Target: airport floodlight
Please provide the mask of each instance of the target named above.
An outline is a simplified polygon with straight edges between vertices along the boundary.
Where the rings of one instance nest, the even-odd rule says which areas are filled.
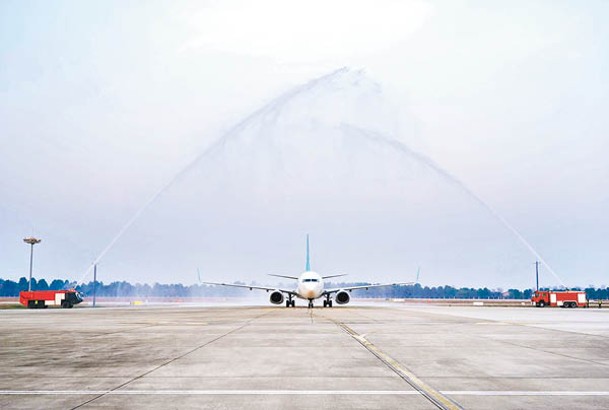
[[[33,237],[28,237],[23,239],[23,241],[31,246],[30,258],[29,277],[28,287],[28,291],[31,291],[32,274],[33,262],[33,249],[34,245],[40,243],[42,239],[38,239]]]
[[[36,244],[41,242],[41,239],[39,239],[32,237],[28,237],[23,239],[24,242],[29,244],[32,245]]]

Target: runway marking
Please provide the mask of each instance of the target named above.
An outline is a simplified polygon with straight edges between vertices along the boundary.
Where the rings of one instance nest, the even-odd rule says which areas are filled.
[[[609,391],[443,391],[444,394],[451,395],[481,396],[609,396]]]
[[[362,335],[360,335],[344,323],[333,321],[346,332],[397,374],[410,385],[437,407],[444,410],[462,410],[462,407],[447,397],[441,392],[436,390],[418,378],[416,375],[405,368],[397,361],[386,354],[369,341]]]
[[[421,395],[418,391],[411,390],[407,391],[389,391],[385,390],[381,391],[367,390],[356,391],[352,390],[98,390],[76,390],[54,391],[0,391],[0,395],[101,395],[99,394],[108,395]]]
[[[198,395],[202,396],[213,395],[297,395],[365,395],[402,395],[406,396],[417,395],[423,395],[423,393],[417,390],[400,391],[384,390],[0,390],[0,396],[5,395],[57,395],[61,396],[82,395],[116,395],[120,396],[139,395]],[[477,396],[487,396],[491,397],[500,396],[590,396],[609,397],[609,391],[438,391],[443,395]]]

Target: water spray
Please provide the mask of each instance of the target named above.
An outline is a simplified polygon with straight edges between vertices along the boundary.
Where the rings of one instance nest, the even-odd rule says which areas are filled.
[[[430,158],[409,148],[407,145],[397,139],[385,136],[373,131],[367,130],[348,124],[341,124],[342,129],[356,132],[362,137],[368,140],[387,145],[428,167],[459,188],[484,208],[513,234],[548,270],[558,281],[565,288],[567,287],[558,275],[539,253],[523,236],[520,232],[490,205],[474,192],[466,185],[456,177],[441,167],[434,161]]]
[[[254,120],[260,116],[275,112],[277,112],[277,108],[281,106],[294,97],[318,85],[319,83],[330,80],[336,76],[349,71],[347,67],[344,67],[326,75],[310,81],[304,85],[298,86],[283,94],[273,100],[251,114],[231,128],[171,178],[143,204],[123,226],[107,245],[94,260],[81,277],[78,282],[82,282],[86,276],[90,274],[94,267],[114,246],[130,228],[153,203],[200,162],[222,147],[243,129],[250,125]]]
[[[350,71],[346,68],[342,68],[329,74],[310,81],[304,85],[298,86],[272,100],[259,109],[255,111],[231,128],[199,154],[157,190],[133,215],[121,228],[108,244],[95,259],[80,279],[81,282],[116,244],[150,206],[154,203],[168,190],[186,175],[201,162],[222,149],[240,133],[259,119],[270,115],[275,116],[279,115],[283,106],[294,98],[325,82],[329,83],[336,77]],[[416,160],[458,187],[485,209],[513,234],[550,272],[562,285],[566,287],[561,279],[530,243],[524,238],[521,233],[491,206],[456,177],[441,167],[428,157],[411,149],[399,140],[365,129],[348,124],[342,124],[339,128],[352,131],[357,135],[368,140],[391,147],[398,152]]]

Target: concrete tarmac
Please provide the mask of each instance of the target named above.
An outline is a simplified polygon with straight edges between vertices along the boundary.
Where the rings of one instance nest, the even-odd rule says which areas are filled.
[[[0,408],[7,409],[185,408],[202,409],[305,409],[318,408],[377,409],[436,409],[609,408],[609,310],[478,307],[420,306],[399,303],[362,303],[331,308],[239,307],[204,307],[184,306],[10,310],[0,311]]]

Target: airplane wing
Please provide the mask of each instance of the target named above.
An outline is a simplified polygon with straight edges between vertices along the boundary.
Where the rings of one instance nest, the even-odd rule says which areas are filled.
[[[380,287],[397,286],[412,285],[416,282],[395,282],[397,283],[377,284],[363,285],[346,287],[338,288],[326,289],[323,293],[323,295],[326,295],[339,292],[340,291],[347,291],[351,292],[353,290],[363,289],[367,290],[370,288]]]
[[[277,277],[290,279],[297,280],[298,280],[298,277],[283,275],[273,274],[269,274],[267,275]]]
[[[348,274],[336,274],[334,275],[322,276],[322,279],[326,279],[345,276]]]
[[[259,290],[264,290],[268,292],[277,290],[283,293],[290,294],[296,297],[296,291],[292,290],[283,289],[275,287],[269,287],[261,286],[247,285],[235,284],[215,282],[203,282],[203,281],[199,283],[205,284],[223,286],[233,287],[246,288],[252,290],[254,289]]]

